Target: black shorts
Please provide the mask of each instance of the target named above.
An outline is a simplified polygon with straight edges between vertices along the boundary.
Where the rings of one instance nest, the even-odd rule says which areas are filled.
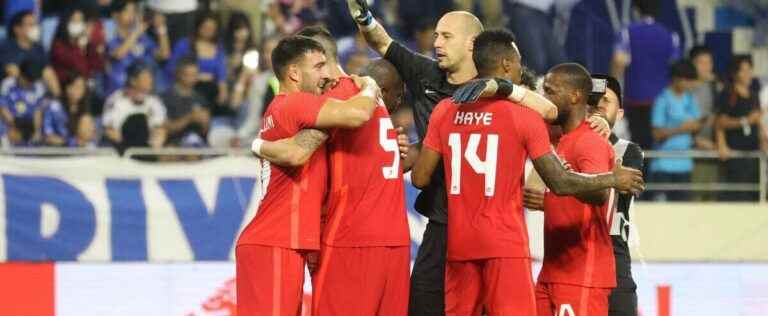
[[[444,303],[444,286],[446,255],[446,250],[447,234],[446,225],[431,220],[427,225],[412,271],[410,288],[409,309],[409,316],[431,316],[444,315],[445,306]]]
[[[609,300],[609,316],[637,316],[637,297],[636,290],[632,288],[615,288],[611,293]]]

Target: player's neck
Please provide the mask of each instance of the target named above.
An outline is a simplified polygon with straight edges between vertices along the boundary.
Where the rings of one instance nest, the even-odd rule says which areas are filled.
[[[563,126],[563,133],[566,134],[571,132],[579,127],[583,123],[587,116],[586,110],[586,106],[575,106],[572,110],[567,120]]]
[[[299,86],[293,83],[294,82],[286,81],[280,81],[279,83],[280,89],[280,93],[283,94],[287,94],[291,93],[300,92]]]
[[[472,61],[468,63],[463,63],[459,65],[459,69],[456,71],[447,73],[447,80],[450,84],[457,85],[463,84],[477,77],[477,71]]]

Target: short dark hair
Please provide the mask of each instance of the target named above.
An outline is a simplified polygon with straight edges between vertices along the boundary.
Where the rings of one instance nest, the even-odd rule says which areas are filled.
[[[141,61],[137,61],[132,64],[128,67],[126,72],[127,74],[127,81],[125,82],[129,83],[134,79],[138,77],[139,75],[145,71],[149,71],[151,75],[151,70],[150,66],[145,63]]]
[[[19,68],[20,73],[22,77],[26,80],[30,82],[34,82],[39,80],[42,76],[43,70],[43,65],[31,59],[25,59],[20,63]]]
[[[687,79],[694,80],[698,78],[698,74],[696,68],[690,60],[686,59],[681,59],[674,63],[670,67],[670,77],[673,79],[677,78],[682,79]]]
[[[115,13],[123,11],[130,4],[136,4],[137,0],[113,0],[112,2],[111,9],[112,13]]]
[[[742,64],[746,62],[751,66],[754,66],[753,61],[751,55],[747,54],[740,54],[732,56],[730,63],[728,67],[728,80],[733,82],[733,77],[738,73]]]
[[[24,18],[29,15],[33,15],[34,13],[30,10],[23,10],[13,15],[7,28],[7,34],[11,39],[15,39],[14,28],[22,24]]]
[[[199,36],[200,28],[206,21],[211,20],[215,23],[217,28],[217,32],[220,32],[219,25],[219,21],[217,15],[211,11],[203,10],[205,11],[199,11],[195,16],[194,29],[192,32],[192,37],[196,40]]]
[[[176,65],[176,72],[180,71],[184,68],[190,66],[197,66],[197,60],[194,56],[190,55],[188,55],[179,59],[179,60]]]
[[[504,29],[495,29],[491,30],[486,30],[482,32],[475,38],[473,46],[473,60],[479,76],[488,76],[497,69],[502,58],[520,58],[519,54],[513,45],[516,39],[513,33]]]
[[[276,76],[280,80],[285,79],[285,70],[290,65],[298,62],[306,53],[313,52],[319,52],[325,54],[325,50],[319,42],[311,38],[304,36],[297,35],[281,39],[273,51],[271,57],[273,70]]]
[[[645,16],[658,17],[661,7],[661,0],[634,0],[632,2],[637,9],[641,15]]]
[[[586,100],[591,92],[592,90],[592,83],[591,76],[587,69],[578,63],[563,63],[553,67],[549,72],[552,73],[556,73],[564,75],[564,80],[569,86],[582,92]]]
[[[705,54],[712,55],[712,51],[706,46],[702,45],[698,45],[693,47],[692,47],[690,51],[689,52],[689,59],[693,60],[694,59],[699,56]]]
[[[328,29],[323,26],[317,25],[313,26],[308,26],[301,29],[296,35],[304,36],[312,38],[316,40],[322,44],[326,48],[326,52],[327,56],[334,59],[338,60],[338,49],[335,38],[332,35]]]

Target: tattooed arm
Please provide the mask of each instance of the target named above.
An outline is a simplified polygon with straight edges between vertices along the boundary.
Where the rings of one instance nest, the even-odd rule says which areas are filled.
[[[572,172],[565,169],[559,159],[554,154],[549,153],[533,161],[535,169],[539,174],[546,185],[557,195],[573,195],[586,192],[595,191],[611,188],[615,188],[621,192],[631,192],[634,194],[638,194],[644,190],[644,183],[641,172],[634,169],[622,167],[620,163],[617,163],[612,172],[593,175],[585,175]]]
[[[304,165],[309,159],[318,147],[319,148],[329,136],[324,131],[313,129],[302,129],[295,135],[289,138],[286,138],[275,141],[262,141],[260,148],[259,153],[253,152],[256,156],[278,165],[283,166],[295,167]]]

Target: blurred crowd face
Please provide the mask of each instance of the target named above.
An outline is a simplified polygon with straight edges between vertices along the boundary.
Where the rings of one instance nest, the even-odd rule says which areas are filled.
[[[115,19],[118,25],[124,27],[129,27],[133,26],[136,21],[137,13],[137,7],[135,3],[131,2],[132,3],[128,3],[124,9],[115,13]]]
[[[262,64],[264,69],[271,71],[272,69],[272,63],[271,56],[273,51],[279,42],[278,38],[268,38],[264,43],[263,47],[263,51],[261,52],[261,56],[264,60]]]
[[[201,24],[198,30],[198,35],[200,39],[212,42],[214,42],[217,34],[217,27],[218,29],[217,23],[214,19],[208,18]]]
[[[329,80],[330,76],[329,68],[326,62],[326,56],[321,52],[311,51],[306,53],[299,63],[295,66],[298,68],[294,75],[299,84],[299,90],[303,92],[311,93],[319,95],[322,94],[324,85]]]
[[[468,32],[461,22],[464,22],[463,17],[455,14],[445,14],[439,21],[435,30],[434,41],[435,54],[439,67],[448,72],[453,72],[458,71],[460,65],[468,60],[472,62],[471,57],[472,37],[467,34]]]
[[[197,65],[193,64],[188,64],[178,69],[177,78],[178,83],[182,86],[188,88],[193,88],[197,84],[198,80],[199,70]]]
[[[69,104],[78,104],[81,99],[85,96],[86,90],[86,83],[84,77],[77,77],[65,87],[65,94],[67,98]]]
[[[702,53],[695,57],[692,61],[697,71],[698,77],[703,80],[710,80],[714,79],[713,64],[713,59],[711,54],[706,53]]]
[[[152,92],[153,86],[153,77],[151,72],[148,68],[140,72],[136,77],[131,80],[131,87],[140,93],[144,94],[148,94]]]
[[[606,89],[606,92],[603,96],[599,101],[596,107],[597,112],[604,114],[610,126],[613,127],[615,123],[623,118],[624,112],[620,107],[618,97],[614,91],[610,89]]]
[[[738,70],[734,76],[734,82],[737,84],[748,86],[751,84],[754,77],[753,67],[752,64],[747,61],[742,61],[739,66]]]
[[[234,33],[234,36],[235,42],[242,43],[247,41],[250,34],[249,28],[245,27],[241,27],[237,29],[236,29]]]
[[[15,35],[17,39],[21,39],[32,42],[36,42],[40,40],[41,35],[41,31],[37,23],[37,19],[34,15],[30,13],[23,17],[20,24],[14,28]]]
[[[96,139],[96,126],[93,118],[89,115],[82,115],[78,123],[77,130],[77,137],[82,140],[88,141],[92,141]]]

